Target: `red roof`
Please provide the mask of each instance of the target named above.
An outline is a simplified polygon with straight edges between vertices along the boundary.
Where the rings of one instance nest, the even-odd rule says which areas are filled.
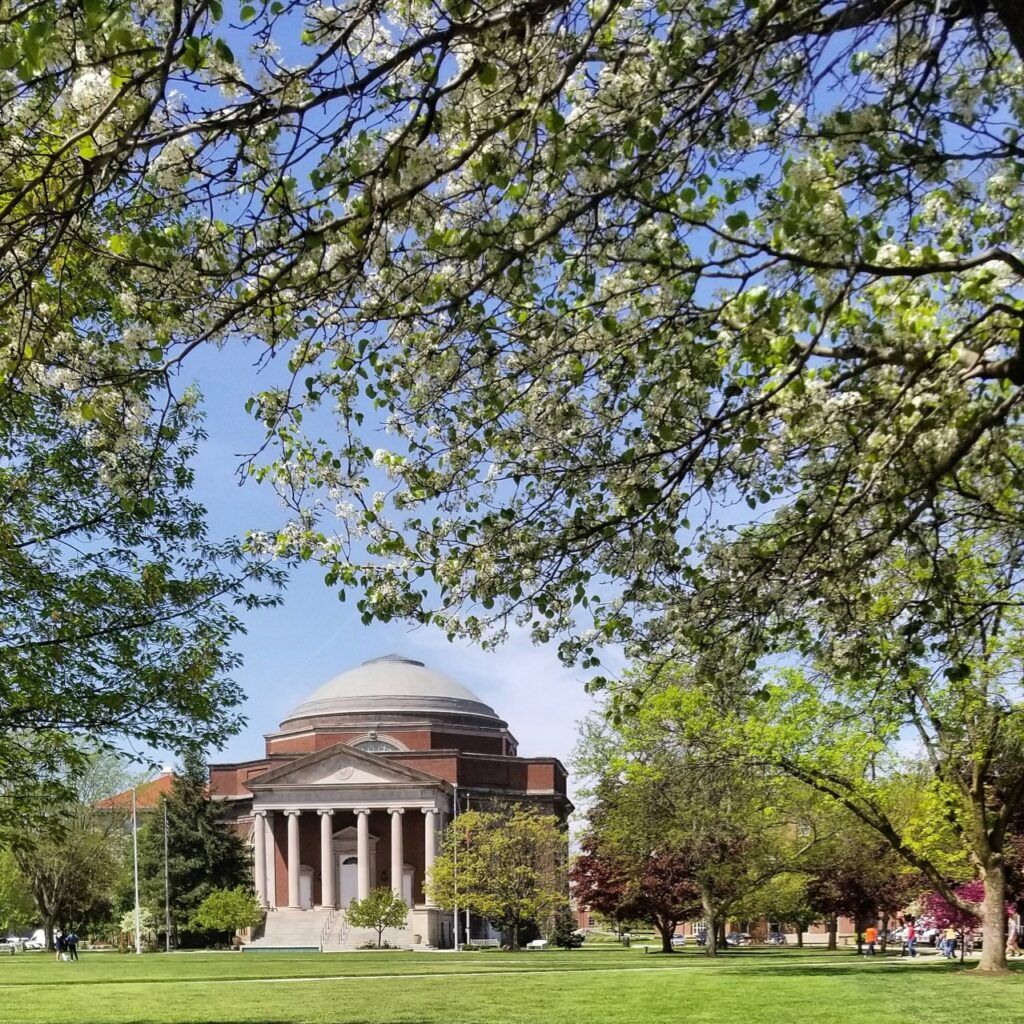
[[[170,772],[165,772],[153,779],[138,785],[135,789],[137,811],[152,811],[158,806],[161,798],[170,795],[173,787],[174,775]],[[130,789],[98,801],[96,807],[102,810],[131,810],[132,790]]]

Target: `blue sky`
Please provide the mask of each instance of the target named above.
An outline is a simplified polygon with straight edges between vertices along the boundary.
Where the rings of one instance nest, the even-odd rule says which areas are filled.
[[[414,657],[466,684],[507,720],[524,756],[555,755],[567,761],[575,743],[576,723],[595,703],[584,691],[582,674],[562,668],[553,648],[536,648],[525,634],[515,634],[497,653],[449,643],[440,630],[397,623],[362,626],[353,596],[343,604],[323,582],[320,569],[308,565],[293,573],[281,607],[242,613],[249,632],[235,641],[245,663],[234,675],[247,694],[248,727],[212,757],[216,760],[242,760],[262,755],[264,733],[274,729],[290,709],[327,679],[367,659],[394,652]],[[261,428],[244,411],[245,399],[263,385],[253,365],[258,349],[229,344],[220,350],[211,348],[193,353],[185,364],[181,382],[196,381],[203,393],[209,438],[196,460],[196,495],[208,507],[211,536],[241,535],[248,529],[272,528],[284,521],[285,513],[271,488],[250,481],[239,487],[236,470],[242,456],[262,440]]]

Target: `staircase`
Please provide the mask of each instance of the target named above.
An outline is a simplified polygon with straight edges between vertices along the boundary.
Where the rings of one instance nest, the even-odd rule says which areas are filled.
[[[262,931],[244,947],[248,950],[319,950],[321,946],[321,936],[329,919],[334,912],[328,908],[321,910],[278,909],[268,911]]]
[[[320,910],[277,909],[268,911],[263,929],[255,938],[245,945],[246,950],[308,951],[337,952],[354,950],[367,943],[377,943],[377,931],[369,928],[356,928],[349,925],[344,911],[327,908]],[[386,929],[382,939],[393,946],[405,948],[413,947],[411,916],[405,929]]]

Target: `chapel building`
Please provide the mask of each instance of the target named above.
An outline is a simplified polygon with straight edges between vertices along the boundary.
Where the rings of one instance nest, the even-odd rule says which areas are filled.
[[[520,758],[515,738],[499,715],[467,687],[413,659],[391,655],[369,661],[328,681],[290,712],[277,730],[266,735],[266,755],[253,761],[211,764],[210,795],[229,804],[238,829],[252,844],[255,892],[267,912],[266,925],[250,939],[253,947],[328,949],[350,947],[367,937],[348,927],[343,910],[378,886],[390,886],[411,907],[406,931],[384,936],[395,944],[449,947],[454,943],[453,915],[430,904],[423,883],[437,853],[441,829],[459,811],[511,803],[529,806],[566,822],[571,811],[565,769],[556,757]],[[459,941],[498,941],[486,922],[460,918]]]

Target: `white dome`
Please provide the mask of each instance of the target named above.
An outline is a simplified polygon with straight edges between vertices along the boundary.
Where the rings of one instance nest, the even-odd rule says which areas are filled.
[[[366,662],[329,680],[287,715],[282,725],[297,724],[296,720],[342,715],[449,715],[482,717],[504,725],[493,709],[486,705],[469,689],[447,676],[427,668],[422,662],[392,654]]]

